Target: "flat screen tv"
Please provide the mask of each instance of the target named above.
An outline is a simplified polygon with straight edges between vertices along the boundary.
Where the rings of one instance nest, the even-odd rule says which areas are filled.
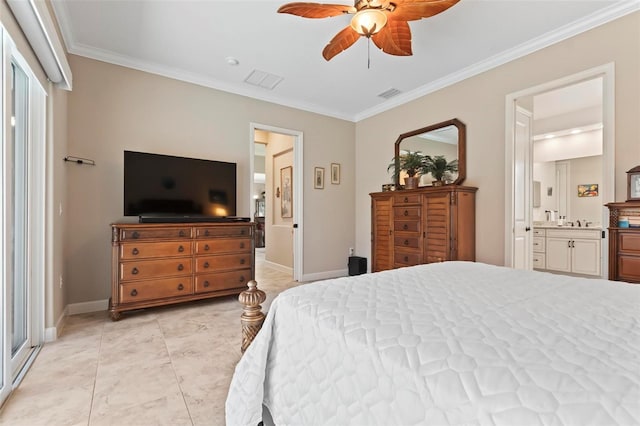
[[[235,217],[236,213],[236,163],[225,162],[130,151],[124,151],[124,216],[140,216],[140,221],[179,221],[197,218],[202,220]]]

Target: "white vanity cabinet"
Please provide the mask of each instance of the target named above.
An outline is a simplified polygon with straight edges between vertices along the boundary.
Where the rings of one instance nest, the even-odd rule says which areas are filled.
[[[601,231],[594,229],[546,229],[545,258],[545,269],[553,271],[586,275],[600,276],[601,272],[600,268],[601,262]]]

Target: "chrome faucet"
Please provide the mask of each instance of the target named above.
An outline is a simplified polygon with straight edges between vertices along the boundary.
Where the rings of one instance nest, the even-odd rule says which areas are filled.
[[[578,228],[579,227],[583,226],[581,225],[581,221],[580,220],[576,220]]]

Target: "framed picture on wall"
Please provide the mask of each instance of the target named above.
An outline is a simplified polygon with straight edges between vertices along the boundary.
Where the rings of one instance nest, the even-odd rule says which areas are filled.
[[[578,187],[578,197],[594,197],[598,196],[598,184],[579,184]]]
[[[627,172],[628,178],[628,182],[627,201],[640,201],[640,166],[636,166]]]
[[[280,176],[281,198],[281,218],[293,218],[292,205],[292,166],[288,166],[280,169]]]
[[[340,184],[340,164],[336,163],[332,163],[331,166],[331,184]]]
[[[321,167],[315,167],[314,170],[314,188],[317,189],[323,189],[324,187],[324,173],[325,169]]]

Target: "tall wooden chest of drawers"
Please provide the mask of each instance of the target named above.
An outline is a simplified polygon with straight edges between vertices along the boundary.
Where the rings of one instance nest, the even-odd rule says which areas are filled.
[[[624,216],[631,217],[640,218],[640,201],[629,201],[625,202],[616,202],[605,204],[609,209],[610,214],[609,233],[609,280],[623,281],[640,284],[640,228],[625,228],[619,227],[619,218]]]
[[[119,319],[122,312],[131,310],[240,293],[245,289],[248,281],[254,279],[255,273],[254,238],[254,224],[247,222],[224,223],[118,224],[112,224],[112,284],[109,310],[113,320]]]
[[[478,188],[455,185],[447,185],[440,187],[424,187],[413,190],[391,191],[370,194],[372,201],[372,272],[407,266],[452,260],[464,260],[475,261],[475,193]]]

